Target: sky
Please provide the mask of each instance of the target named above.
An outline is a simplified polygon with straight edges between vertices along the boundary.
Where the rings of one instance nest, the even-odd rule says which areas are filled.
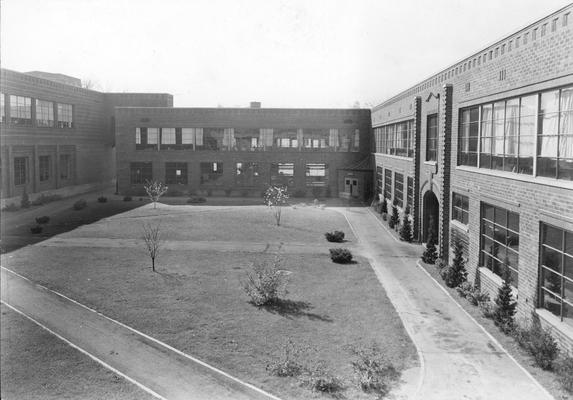
[[[173,94],[175,107],[247,107],[250,101],[261,101],[263,107],[292,107],[343,108],[357,106],[370,108],[495,41],[567,5],[568,1],[550,0],[436,0],[429,1],[383,0],[0,0],[0,54],[2,67],[22,72],[37,70],[67,74],[91,82],[96,90],[115,92],[156,92]]]

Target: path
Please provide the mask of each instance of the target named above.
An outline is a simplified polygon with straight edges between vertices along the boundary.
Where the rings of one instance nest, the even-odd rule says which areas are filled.
[[[368,208],[339,208],[346,216],[360,242],[359,249],[369,260],[417,348],[421,357],[420,379],[417,385],[411,381],[403,387],[401,397],[426,400],[469,399],[481,400],[498,399],[542,400],[553,398],[493,340],[423,271],[416,265],[420,250],[420,246],[397,242]]]
[[[277,398],[205,365],[139,333],[65,298],[54,293],[2,268],[1,273],[1,294],[2,302],[21,312],[96,358],[162,397],[171,400],[238,400],[255,399],[268,400]]]

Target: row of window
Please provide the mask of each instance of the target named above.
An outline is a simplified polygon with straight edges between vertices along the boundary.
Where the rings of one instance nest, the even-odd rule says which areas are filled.
[[[290,187],[294,186],[295,163],[278,163],[238,162],[234,164],[234,175],[235,185],[242,186],[258,186],[263,184],[280,185]],[[307,163],[305,166],[306,186],[313,187],[327,186],[329,174],[328,165],[323,163]],[[165,184],[178,184],[187,185],[189,181],[189,171],[187,162],[166,162],[165,167]],[[201,162],[199,168],[200,184],[219,184],[223,178],[224,162]],[[153,164],[149,162],[131,162],[130,167],[130,184],[142,184],[153,179]]]
[[[135,132],[136,149],[168,149],[253,151],[267,149],[302,149],[323,150],[345,152],[359,152],[360,133],[358,129],[352,130],[326,129],[276,129],[269,128],[253,129],[229,128],[168,128],[138,127]]]
[[[72,128],[74,123],[73,116],[73,107],[69,104],[59,103],[27,97],[14,95],[6,95],[0,92],[0,117],[3,124],[9,123],[11,125],[22,126],[52,127],[56,126],[60,128]],[[31,107],[34,103],[35,107]]]
[[[465,165],[561,179],[573,180],[573,86],[561,89],[544,92],[481,105],[462,110],[459,134],[458,165]]]
[[[539,265],[539,306],[546,309],[568,324],[573,326],[573,232],[541,222],[540,254]],[[512,285],[518,288],[519,242],[520,229],[519,224],[519,214],[487,203],[481,203],[480,216],[480,266],[488,269],[504,279],[506,271],[509,271]],[[468,225],[469,197],[454,192],[452,198],[452,219]]]
[[[13,171],[14,185],[18,186],[27,184],[30,180],[30,157],[26,156],[21,156],[13,158]],[[52,180],[54,176],[54,170],[55,166],[51,155],[40,155],[38,158],[38,178],[41,183],[48,182]],[[58,164],[59,180],[64,181],[72,179],[73,167],[72,162],[72,155],[68,154],[61,154],[59,157],[59,166]]]
[[[389,200],[393,198],[394,200],[393,204],[396,204],[397,207],[404,208],[405,205],[413,209],[414,203],[414,182],[412,177],[407,177],[406,186],[406,203],[404,203],[404,174],[396,172],[393,175],[393,171],[389,169],[384,169],[381,167],[376,167],[376,171],[377,193],[385,199]],[[394,182],[394,186],[392,186],[392,182]]]
[[[388,154],[407,157],[414,157],[414,133],[413,131],[414,121],[412,120],[402,122],[379,127],[374,129],[375,148],[377,153]]]

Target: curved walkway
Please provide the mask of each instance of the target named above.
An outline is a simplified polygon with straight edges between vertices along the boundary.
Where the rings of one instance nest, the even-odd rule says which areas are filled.
[[[432,400],[461,399],[494,399],[547,400],[553,398],[536,380],[512,359],[499,344],[491,337],[444,292],[441,287],[416,265],[420,250],[419,246],[397,241],[368,208],[337,208],[345,215],[360,243],[357,249],[369,260],[377,276],[395,307],[418,350],[421,365],[416,378],[412,372],[405,375],[406,383],[396,395],[400,398]]]

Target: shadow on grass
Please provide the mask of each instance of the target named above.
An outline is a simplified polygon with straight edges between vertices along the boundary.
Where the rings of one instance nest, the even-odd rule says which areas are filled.
[[[310,312],[307,312],[313,308],[310,302],[301,301],[297,301],[286,299],[278,299],[270,303],[260,307],[271,313],[280,315],[291,319],[305,317],[313,321],[334,322],[328,315],[321,315]]]

